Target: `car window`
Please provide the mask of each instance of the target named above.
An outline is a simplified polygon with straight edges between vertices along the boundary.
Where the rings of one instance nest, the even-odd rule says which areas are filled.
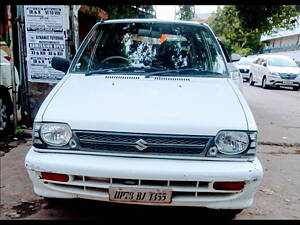
[[[165,70],[181,69],[186,68],[194,68],[216,74],[228,75],[225,61],[220,48],[212,34],[203,26],[188,25],[165,23],[108,23],[96,26],[94,33],[84,48],[74,60],[71,66],[70,72],[84,72],[110,68],[134,67],[139,68],[153,68]]]
[[[269,58],[268,61],[268,65],[270,66],[287,67],[298,67],[298,66],[292,59],[288,58],[280,58],[275,57],[273,58]]]
[[[254,64],[259,64],[260,58],[257,58],[254,62]]]
[[[261,58],[260,58],[257,63],[259,65],[261,65],[261,63],[263,59]]]

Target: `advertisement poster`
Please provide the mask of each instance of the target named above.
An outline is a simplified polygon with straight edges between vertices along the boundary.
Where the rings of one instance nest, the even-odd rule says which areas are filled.
[[[64,6],[57,6],[53,5],[47,6],[45,5],[41,6],[33,5],[35,6],[25,5],[24,8],[25,20],[26,38],[27,58],[28,80],[32,82],[57,83],[64,75],[64,73],[53,69],[51,66],[52,57],[56,56],[65,58],[66,56],[65,48],[64,21]]]

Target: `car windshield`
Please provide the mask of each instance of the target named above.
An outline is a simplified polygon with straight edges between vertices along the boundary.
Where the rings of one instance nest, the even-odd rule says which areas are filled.
[[[292,59],[288,58],[269,58],[268,61],[268,65],[270,66],[287,67],[296,67],[298,66]]]
[[[177,76],[228,76],[227,68],[221,51],[212,33],[205,26],[199,25],[190,25],[181,23],[143,22],[119,23],[103,23],[96,26],[88,36],[85,42],[77,54],[71,66],[70,72],[75,73],[85,73],[86,75],[114,73],[146,75],[152,73],[158,76],[160,71],[170,73],[175,71]]]
[[[237,65],[250,65],[253,63],[249,60],[241,60],[235,63]]]

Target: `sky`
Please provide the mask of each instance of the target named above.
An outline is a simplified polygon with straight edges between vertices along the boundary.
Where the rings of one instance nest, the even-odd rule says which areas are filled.
[[[175,16],[175,9],[176,5],[156,5],[156,14],[158,19],[161,19],[174,20]],[[217,9],[217,5],[195,5],[195,12],[196,14],[203,13],[210,13],[216,10]]]

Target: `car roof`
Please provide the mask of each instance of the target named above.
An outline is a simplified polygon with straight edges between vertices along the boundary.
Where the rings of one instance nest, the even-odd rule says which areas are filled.
[[[253,61],[253,58],[247,57],[241,57],[240,61]]]
[[[262,58],[266,59],[269,58],[287,58],[291,59],[291,57],[284,55],[275,55],[270,54],[266,55],[260,55],[256,57],[259,58],[259,57]]]
[[[101,24],[106,23],[104,24],[113,23],[167,23],[178,24],[195,25],[202,25],[207,26],[207,24],[198,22],[196,21],[189,21],[175,20],[171,20],[153,19],[140,19],[137,18],[133,19],[119,19],[105,20],[97,23],[97,24]]]

